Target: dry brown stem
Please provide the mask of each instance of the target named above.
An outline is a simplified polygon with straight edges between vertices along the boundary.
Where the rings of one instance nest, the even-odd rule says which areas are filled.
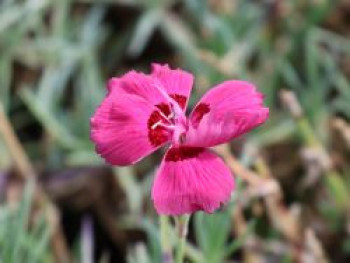
[[[241,236],[245,234],[248,229],[240,204],[238,203],[235,207],[233,212],[232,215],[232,223],[234,227],[234,232],[237,236]],[[262,259],[259,252],[255,249],[252,249],[253,246],[250,244],[256,243],[255,241],[255,237],[256,236],[252,235],[247,238],[247,239],[244,245],[243,256],[243,261],[247,263],[252,263],[261,262]]]
[[[256,173],[244,167],[231,153],[228,144],[217,148],[217,152],[223,157],[225,161],[234,172],[238,176],[248,184],[248,190],[250,185],[252,188],[260,187],[268,182],[274,182],[275,186],[268,193],[260,195],[264,198],[268,216],[274,227],[280,231],[291,245],[290,252],[293,258],[297,262],[304,262],[304,256],[307,251],[309,256],[322,262],[328,262],[324,252],[320,243],[316,237],[310,229],[304,232],[300,220],[300,213],[292,208],[288,209],[283,202],[283,194],[278,183],[273,177],[269,167],[261,155],[255,152],[255,166],[259,174]],[[233,215],[236,234],[242,234],[246,229],[246,224],[239,204],[238,204]],[[258,262],[256,257],[250,258],[249,256],[245,257],[245,262]],[[249,253],[245,250],[245,255]]]
[[[344,120],[340,118],[335,118],[332,122],[332,126],[338,131],[343,138],[347,145],[347,147],[350,147],[350,124],[348,123]]]

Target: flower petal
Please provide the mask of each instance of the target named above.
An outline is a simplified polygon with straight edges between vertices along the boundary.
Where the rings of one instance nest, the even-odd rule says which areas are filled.
[[[187,105],[188,100],[192,89],[193,83],[193,75],[185,71],[178,69],[170,69],[168,65],[152,64],[152,71],[151,75],[159,80],[162,84],[162,85],[169,95],[171,97],[176,101],[177,101],[181,108],[185,110]]]
[[[177,215],[199,211],[203,211],[210,213],[219,208],[221,203],[226,203],[230,198],[231,193],[234,188],[234,182],[233,177],[229,169],[219,157],[210,151],[204,148],[194,147],[172,147],[167,152],[156,175],[152,190],[152,197],[156,209],[159,214]]]
[[[248,82],[242,81],[226,81],[210,90],[206,93],[193,110],[190,116],[189,129],[186,135],[186,139],[185,144],[190,146],[209,147],[224,143],[262,124],[267,120],[269,113],[269,109],[263,105],[263,95],[257,91],[254,85]]]
[[[144,99],[139,96],[127,94],[118,94],[114,92],[110,92],[98,108],[91,120],[91,139],[96,145],[96,151],[111,164],[116,165],[129,165],[134,163],[154,151],[165,143],[170,139],[170,135],[168,131],[162,127],[154,127],[154,124],[161,120],[167,122],[160,112],[158,108],[152,105]]]
[[[138,96],[144,99],[157,107],[167,116],[171,115],[172,108],[169,96],[178,103],[182,109],[186,108],[188,97],[192,87],[193,79],[192,75],[181,70],[171,70],[166,66],[161,66],[153,63],[152,68],[152,74],[148,75],[134,71],[130,71],[119,78],[115,77],[110,79],[107,86],[109,93],[126,94],[130,94]]]
[[[109,93],[115,93],[118,95],[125,94],[134,95],[140,97],[148,102],[153,105],[161,105],[163,104],[168,105],[169,103],[167,99],[165,91],[160,81],[148,75],[138,72],[134,71],[130,71],[119,78],[115,77],[110,79],[107,86]]]

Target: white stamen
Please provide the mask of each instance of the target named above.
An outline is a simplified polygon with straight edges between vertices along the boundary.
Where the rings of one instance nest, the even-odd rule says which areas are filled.
[[[173,111],[171,111],[171,112],[167,117],[168,121],[169,120],[175,117],[175,115]]]
[[[165,92],[162,87],[161,87],[156,83],[154,83],[155,88],[158,89],[158,90],[167,101],[170,102],[170,103],[172,107],[172,112],[174,115],[179,117],[180,115],[183,119],[184,115],[184,114],[181,108],[178,103]]]
[[[161,116],[170,122],[170,118],[169,120],[170,116],[171,115],[167,116],[160,110],[158,111]],[[160,121],[159,120],[159,122],[160,122]]]
[[[175,128],[175,126],[173,125],[167,125],[163,123],[162,122],[161,120],[157,122],[152,125],[151,128],[152,130],[158,128],[156,127],[161,127],[165,128],[169,130],[174,130]]]

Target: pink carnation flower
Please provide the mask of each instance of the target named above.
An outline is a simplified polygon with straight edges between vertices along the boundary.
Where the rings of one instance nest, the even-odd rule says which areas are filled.
[[[96,151],[110,164],[122,166],[134,164],[157,149],[166,144],[170,145],[157,172],[152,191],[152,197],[157,212],[161,214],[177,215],[199,211],[212,212],[228,201],[235,186],[232,173],[222,160],[207,148],[227,142],[263,123],[268,117],[269,109],[263,106],[263,95],[257,91],[252,83],[234,80],[223,82],[207,92],[194,108],[188,118],[185,114],[186,108],[193,84],[193,75],[180,69],[172,70],[166,65],[152,64],[152,74],[148,75],[132,71],[119,78],[112,78],[108,84],[108,93],[91,119],[91,138],[96,145]]]

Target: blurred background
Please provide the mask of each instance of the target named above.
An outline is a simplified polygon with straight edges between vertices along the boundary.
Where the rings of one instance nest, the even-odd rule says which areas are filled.
[[[350,262],[350,1],[342,0],[95,0],[0,0],[0,262],[8,263],[29,262],[119,262],[138,263],[171,262],[169,255],[177,242],[172,218],[162,217],[164,229],[160,232],[159,221],[150,199],[150,190],[155,170],[161,159],[161,151],[130,167],[119,168],[106,165],[95,152],[89,137],[89,118],[106,93],[105,84],[108,79],[134,69],[149,72],[151,62],[165,63],[191,71],[195,76],[195,86],[189,108],[193,106],[203,93],[218,82],[228,79],[244,79],[254,82],[265,95],[270,114],[268,122],[253,132],[216,149],[235,173],[237,188],[229,204],[213,215],[198,213],[191,218],[186,255],[186,261],[202,263],[241,262]]]

